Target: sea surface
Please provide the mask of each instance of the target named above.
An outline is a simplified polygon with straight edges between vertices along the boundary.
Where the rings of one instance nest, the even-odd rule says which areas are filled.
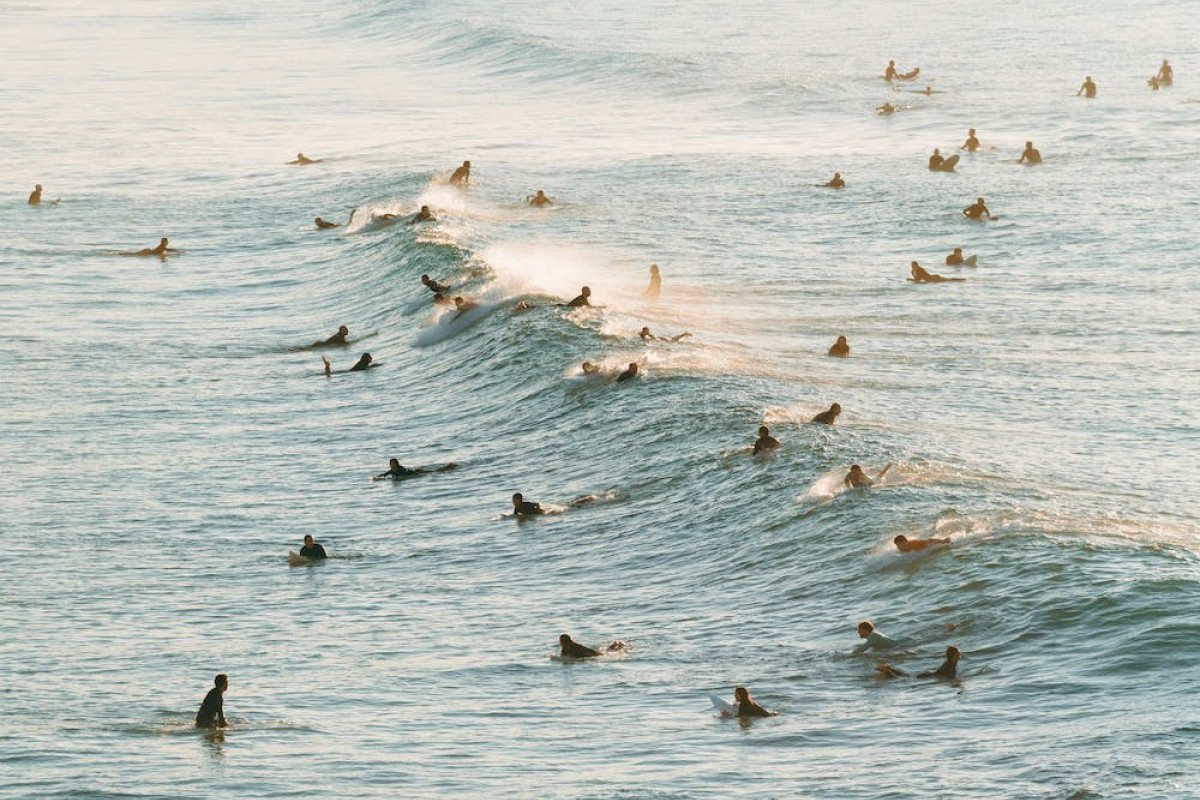
[[[1200,272],[1200,5],[1193,0],[1017,2],[509,2],[8,0],[0,4],[0,357],[0,796],[7,798],[1200,798]],[[229,673],[227,732],[196,731],[191,718],[217,672]],[[709,699],[743,685],[778,716],[746,723],[719,718]],[[880,678],[878,660],[911,672],[935,668],[949,644],[963,650],[958,681]],[[624,639],[630,652],[577,664],[553,660],[561,632],[593,646]],[[433,306],[422,273],[481,304],[462,319]],[[985,146],[948,174],[926,170],[932,148],[955,154],[972,126]],[[886,654],[853,655],[863,618],[901,644]],[[448,473],[373,482],[393,456],[407,466],[460,465]],[[844,491],[840,480],[852,463],[889,473],[873,490]],[[307,533],[335,557],[311,568],[287,565]],[[950,546],[902,556],[891,539],[950,536]],[[509,513],[516,490],[555,513],[521,522]],[[919,286],[906,281],[911,260],[961,282]],[[182,252],[169,258],[123,257],[166,236]],[[958,212],[980,195],[1000,221],[973,224]],[[889,58],[921,77],[893,89],[880,78]],[[345,324],[352,334],[346,349],[302,350]],[[783,446],[765,458],[749,449],[764,422]],[[343,371],[367,351],[378,368],[324,376],[321,354]],[[1145,81],[1169,57],[1177,82],[1155,93]],[[973,270],[941,265],[954,246],[980,258]],[[845,409],[835,427],[807,424],[834,401]],[[643,297],[650,263],[662,269],[662,298]],[[1027,139],[1046,159],[1035,169],[1015,163]],[[641,341],[639,329],[693,335],[677,343]],[[468,189],[445,185],[463,159],[473,165]],[[849,360],[824,355],[839,334],[853,347]],[[559,307],[589,285],[593,309]],[[539,188],[556,200],[544,210],[523,202]],[[36,182],[46,187],[40,208],[24,202]],[[436,222],[404,224],[425,203]],[[1099,97],[1074,96],[1090,73]],[[845,190],[817,188],[838,170]],[[634,361],[638,379],[613,382]],[[322,163],[288,165],[300,151]]]

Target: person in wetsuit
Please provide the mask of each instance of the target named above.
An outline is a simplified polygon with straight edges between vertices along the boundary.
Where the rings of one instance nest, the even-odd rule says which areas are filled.
[[[1091,99],[1096,97],[1097,89],[1091,75],[1088,75],[1077,93],[1077,97],[1082,94],[1087,98]]]
[[[385,472],[381,473],[373,478],[376,480],[386,478],[397,480],[415,476],[437,472],[447,472],[457,468],[457,462],[451,462],[435,469],[431,469],[422,467],[414,468],[408,468],[401,465],[397,458],[391,458],[389,461],[389,469]]]
[[[823,424],[832,426],[836,423],[836,419],[840,414],[842,409],[839,403],[833,403],[828,410],[815,415],[810,422]]]
[[[753,448],[753,453],[756,454],[776,449],[780,446],[780,441],[771,436],[768,426],[762,425],[758,430],[758,437],[754,443]]]
[[[532,207],[543,207],[553,204],[552,200],[544,194],[544,190],[539,189],[534,196],[528,199],[528,205]]]
[[[628,368],[619,375],[616,380],[617,383],[624,382],[634,379],[638,374],[638,366],[636,362],[631,362],[628,366]]]
[[[315,227],[319,230],[324,230],[336,228],[341,224],[323,220],[321,217],[316,217],[314,220]]]
[[[423,274],[421,277],[422,284],[436,294],[448,292],[450,287],[441,284],[427,274]]]
[[[892,541],[900,552],[915,552],[923,550],[936,545],[949,545],[952,541],[948,538],[932,538],[921,540],[917,539],[911,540],[903,535],[896,535]]]
[[[745,687],[740,686],[735,688],[734,696],[738,707],[737,716],[741,718],[760,717],[767,717],[776,716],[776,713],[766,709],[753,700]]]
[[[524,500],[522,493],[514,493],[512,497],[512,502],[515,516],[520,517],[526,517],[546,514],[545,510],[538,503]]]
[[[984,218],[991,219],[992,215],[987,207],[983,197],[978,197],[975,203],[963,209],[962,214],[968,218],[974,220],[980,220]]]
[[[326,340],[318,341],[309,346],[311,348],[316,348],[345,346],[348,344],[347,338],[349,333],[348,327],[344,325],[339,327],[337,332]]]
[[[916,677],[921,678],[932,678],[948,680],[955,680],[957,665],[962,657],[961,651],[956,646],[949,646],[946,651],[944,662],[935,670],[919,672]],[[887,678],[902,677],[907,677],[908,673],[885,663],[876,666],[876,670]]]
[[[601,370],[599,366],[595,365],[586,361],[582,363],[581,368],[584,375],[592,375],[599,374]]]
[[[469,181],[471,165],[469,160],[465,160],[462,165],[453,172],[448,181],[452,185],[461,187],[468,185]]]
[[[855,464],[851,466],[849,471],[843,480],[844,485],[851,488],[869,488],[876,482],[883,478],[892,465],[890,462],[876,476],[874,480],[868,477],[860,465]]]
[[[590,307],[590,303],[589,299],[591,294],[591,289],[587,286],[583,286],[579,295],[566,304],[566,307],[573,308],[585,307],[586,306]]]
[[[327,558],[327,554],[323,546],[315,541],[313,535],[305,535],[303,547],[299,550],[299,555],[310,560],[322,560]]]
[[[368,353],[363,353],[357,363],[348,370],[349,372],[358,371],[363,371],[372,367],[373,357]]]
[[[1028,165],[1036,165],[1042,163],[1042,158],[1039,151],[1033,147],[1032,141],[1025,142],[1025,148],[1017,163],[1025,163]]]
[[[876,630],[872,622],[868,621],[861,621],[856,627],[858,636],[865,641],[859,644],[853,651],[853,655],[860,655],[871,649],[881,650],[890,648],[896,645],[895,641]]]
[[[961,148],[970,152],[974,152],[980,149],[980,143],[976,135],[976,129],[970,128],[968,132],[968,136]]]
[[[208,691],[195,717],[195,728],[227,727],[228,725],[223,713],[223,695],[228,685],[228,679],[226,674],[216,674],[214,681],[214,687]]]
[[[845,187],[846,185],[839,172],[835,172],[833,178],[821,186],[824,188],[840,189]]]
[[[850,348],[847,339],[844,335],[839,335],[835,343],[829,349],[827,355],[833,357],[845,358],[850,356]]]
[[[407,223],[408,225],[412,225],[427,221],[431,221],[435,219],[430,210],[428,205],[422,205],[420,209]]]
[[[661,277],[659,268],[657,264],[650,265],[650,274],[648,287],[643,293],[644,296],[655,299],[659,298],[661,291]]]

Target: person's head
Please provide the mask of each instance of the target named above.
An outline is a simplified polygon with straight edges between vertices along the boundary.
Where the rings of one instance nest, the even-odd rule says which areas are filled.
[[[581,295],[585,297],[590,296],[591,292],[590,288],[587,286],[583,286],[581,289]]]
[[[658,274],[659,272],[659,267],[657,264],[654,264],[650,265],[650,272],[653,274]]]
[[[1169,63],[1167,59],[1164,59],[1163,62],[1163,66],[1169,66]]]
[[[420,211],[423,214],[429,214],[430,210],[428,205],[422,205]]]
[[[745,702],[750,700],[750,695],[748,691],[745,687],[739,686],[735,688],[734,697],[739,702]]]
[[[840,414],[842,410],[841,405],[835,402],[831,404],[829,411],[831,414],[835,416]]]
[[[1032,141],[1026,141],[1025,145],[1027,149],[1032,149],[1033,145]]]
[[[572,637],[568,634],[564,633],[560,635],[559,640],[560,645],[565,646],[569,644],[573,643]]]
[[[953,251],[954,256],[955,255],[959,255],[959,257],[962,253],[962,248],[960,247],[955,247]]]
[[[932,90],[931,86],[927,85],[924,90],[923,90],[926,95],[930,95],[932,94]]]
[[[1092,76],[1088,75],[1085,80],[1087,81],[1085,82],[1091,83],[1093,79],[1092,80]]]
[[[849,472],[853,475],[857,475],[862,474],[863,471],[860,465],[854,463],[850,468]]]
[[[536,191],[536,195],[538,198],[542,198],[546,195],[544,195],[544,190],[540,189]]]
[[[908,541],[906,536],[902,535],[896,535],[893,540],[893,542],[898,549],[905,552],[908,548]]]
[[[160,241],[160,245],[159,246],[164,248],[167,247],[168,243],[168,239],[167,237],[163,237]]]
[[[466,302],[462,296],[457,296],[453,299],[456,306],[461,306]]]
[[[940,155],[940,149],[936,148],[935,149],[933,152],[933,155]]]
[[[874,630],[874,625],[869,621],[862,621],[855,627],[860,638],[867,638]]]
[[[889,60],[888,65],[890,67],[894,66],[894,60]]]
[[[917,261],[912,261],[910,265],[910,269],[914,272],[918,272],[922,269]]]
[[[471,165],[470,161],[465,159],[462,166],[469,169]]]
[[[974,137],[976,134],[976,129],[972,128],[970,128],[968,132],[969,136]]]
[[[315,224],[319,226],[324,224],[324,220],[320,217],[319,216],[314,219]]]
[[[835,172],[834,177],[833,175],[834,180],[838,180],[841,178],[840,173],[841,172]]]
[[[400,463],[397,458],[392,457],[389,461],[389,467],[396,469],[400,467]]]
[[[349,331],[347,326],[343,325],[338,328],[338,334],[344,336],[348,335]]]
[[[593,370],[596,368],[591,362],[585,361],[582,364],[582,369],[585,373]]]
[[[35,191],[39,191],[38,192],[42,191],[42,185],[40,184],[36,184],[35,187]]]
[[[839,335],[835,343],[839,345],[844,345],[848,344],[846,336],[842,335]]]
[[[297,154],[297,160],[304,160],[305,158],[304,154],[301,152]]]
[[[635,376],[638,372],[638,366],[636,362],[631,362],[628,367],[628,373]]]
[[[373,359],[370,353],[364,353],[360,356],[359,363],[365,365],[369,365],[373,360]]]
[[[650,330],[647,325],[640,330],[639,335],[642,337],[647,337],[651,335]]]
[[[314,539],[312,535],[305,535],[303,541],[306,546],[310,546],[314,543]]]
[[[421,274],[421,279],[422,283],[427,284],[431,281],[431,280],[428,274],[423,274],[422,276]]]
[[[216,675],[214,681],[214,686],[223,692],[228,687],[228,678],[226,674],[222,673]]]
[[[523,496],[520,492],[512,494],[512,502],[514,507],[518,507],[522,504],[523,500]]]
[[[962,657],[961,651],[956,646],[948,646],[945,655],[947,661],[951,663],[956,664]]]
[[[976,202],[981,205],[985,205],[985,199],[982,197],[978,197]]]

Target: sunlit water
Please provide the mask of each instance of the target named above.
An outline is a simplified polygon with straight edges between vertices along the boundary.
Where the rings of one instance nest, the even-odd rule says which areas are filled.
[[[0,792],[11,797],[1054,797],[1197,796],[1200,572],[1194,469],[1200,455],[1198,241],[1200,17],[1192,3],[917,4],[513,3],[211,3],[74,2],[0,7],[0,222],[3,577],[0,581]],[[964,651],[958,684],[874,678],[875,658],[850,656],[862,617],[905,645],[886,659],[910,671],[935,667],[949,643]],[[743,684],[780,716],[745,725],[717,718],[706,696]],[[228,733],[206,738],[190,722],[216,671],[230,673]],[[325,379],[318,354],[297,348],[348,324],[354,345],[328,354],[338,369],[370,350],[379,369]],[[459,323],[436,322],[421,273],[449,282],[484,305]],[[632,652],[582,665],[550,660],[562,631],[593,644],[624,638]],[[513,490],[558,509],[587,494],[597,502],[523,524],[505,516]],[[953,152],[971,126],[987,146],[946,175],[924,169],[933,146]],[[460,462],[459,470],[397,484],[371,481],[393,455],[409,466]],[[288,568],[285,554],[311,532],[338,558],[314,568]],[[879,490],[840,492],[847,466],[896,464]],[[899,557],[889,540],[938,532],[955,540],[943,551]],[[921,82],[893,92],[879,77],[888,58],[922,67]],[[439,216],[432,226],[368,223],[371,213],[408,214],[424,203]],[[967,282],[918,287],[905,281],[911,260]],[[166,260],[116,257],[164,237],[187,252]],[[1001,222],[970,224],[957,211],[981,194]],[[748,452],[764,420],[784,445],[769,459]],[[1144,83],[1168,56],[1177,85],[1155,94]],[[663,266],[662,300],[641,298],[650,262]],[[440,182],[469,157],[474,186],[462,192]],[[976,270],[940,266],[955,245],[980,256]],[[804,424],[835,400],[846,410],[834,429]],[[642,328],[695,335],[676,345],[639,341]],[[593,289],[594,310],[557,309],[585,283]],[[1047,159],[1038,169],[1014,163],[1027,138]],[[521,204],[538,187],[559,201],[546,211]],[[823,355],[839,333],[850,338],[852,359]],[[355,207],[350,228],[314,231],[314,215],[343,222]],[[611,375],[636,360],[643,377],[617,386]],[[1087,73],[1100,85],[1096,101],[1073,97]],[[849,184],[841,193],[813,187],[838,170]],[[25,205],[34,182],[61,205]],[[584,358],[610,371],[603,381],[579,375]],[[887,119],[872,113],[886,99],[903,109]],[[298,150],[325,162],[287,167]]]

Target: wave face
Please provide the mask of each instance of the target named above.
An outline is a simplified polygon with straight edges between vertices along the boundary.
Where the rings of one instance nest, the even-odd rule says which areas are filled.
[[[345,3],[305,0],[289,12],[171,0],[160,3],[13,5],[0,29],[8,103],[0,121],[0,172],[8,176],[0,245],[5,579],[0,582],[0,659],[8,668],[0,795],[41,797],[178,796],[181,780],[230,796],[453,797],[1025,797],[1194,796],[1198,516],[1190,479],[1198,448],[1197,105],[1192,80],[1200,19],[1175,3],[1149,3],[1130,29],[1124,5],[1069,2],[1017,13],[1010,6],[725,4]],[[189,720],[218,670],[230,674],[225,737],[196,735]],[[782,715],[745,726],[716,718],[705,695],[729,696],[738,684]],[[914,672],[935,667],[948,644],[963,649],[959,683],[877,679],[876,660]],[[562,631],[592,645],[623,638],[631,652],[577,665],[550,660]],[[933,146],[954,152],[973,126],[988,150],[964,155],[954,175],[924,169]],[[853,656],[857,621],[869,618],[902,646],[886,655]],[[337,558],[313,568],[288,568],[286,556],[310,532]],[[938,92],[892,91],[878,76],[891,56]],[[407,466],[460,466],[400,482],[369,480],[394,456]],[[902,556],[890,544],[895,535],[950,537],[951,546]],[[424,273],[476,305],[463,313],[433,301]],[[849,465],[888,471],[876,489],[846,490]],[[185,252],[167,259],[117,257],[166,237]],[[507,515],[518,490],[553,513],[524,522]],[[957,211],[981,194],[1001,221],[978,226]],[[912,259],[965,283],[906,283]],[[1143,80],[1171,56],[1178,84],[1152,93]],[[768,458],[750,454],[759,424],[783,442]],[[953,246],[980,257],[974,270],[940,266]],[[1013,163],[1028,138],[1047,160],[1034,170]],[[347,349],[305,350],[345,323]],[[35,182],[61,204],[30,208],[20,200]],[[1090,68],[1101,90],[1092,103],[1071,96]],[[455,190],[444,179],[467,158],[473,186]],[[834,427],[808,424],[835,401],[845,409]],[[650,263],[662,266],[662,296],[645,296]],[[849,360],[824,355],[839,334],[849,337]],[[539,188],[556,200],[543,210],[523,202]],[[592,308],[564,307],[588,285]],[[366,351],[378,368],[344,373]],[[902,109],[886,119],[872,113],[886,99]],[[846,190],[817,189],[840,170]],[[286,166],[299,150],[323,163]],[[423,204],[437,220],[407,224]],[[346,225],[317,232],[315,215]]]

